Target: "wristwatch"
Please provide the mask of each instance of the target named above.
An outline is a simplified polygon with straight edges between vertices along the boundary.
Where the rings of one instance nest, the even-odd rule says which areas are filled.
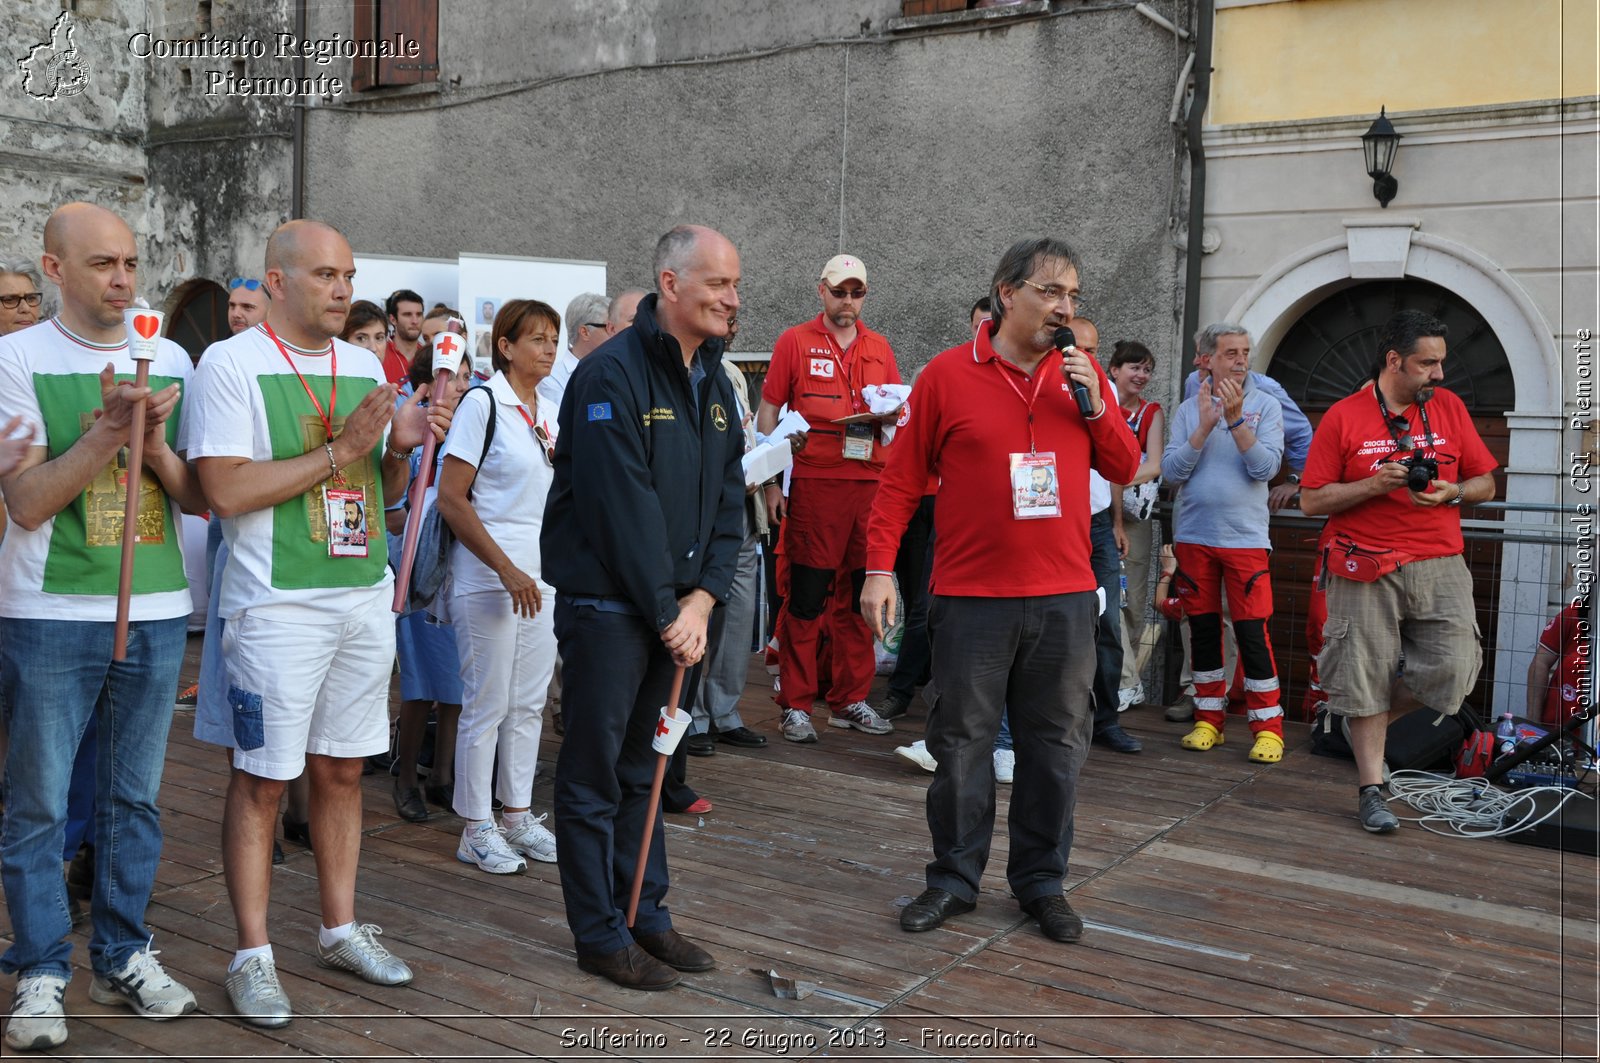
[[[1454,485],[1456,488],[1456,493],[1454,497],[1446,503],[1449,506],[1457,507],[1461,506],[1464,495],[1464,488],[1459,482]]]
[[[1298,486],[1301,482],[1301,477],[1300,473],[1292,471],[1286,475],[1285,480],[1288,484]]]

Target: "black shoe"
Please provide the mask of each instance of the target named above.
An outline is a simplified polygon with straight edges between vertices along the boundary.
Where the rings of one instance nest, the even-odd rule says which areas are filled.
[[[578,954],[578,965],[583,972],[601,976],[621,987],[649,991],[665,990],[677,984],[681,977],[676,971],[662,963],[635,943],[626,948],[613,953],[597,955]]]
[[[1139,740],[1127,732],[1119,724],[1113,724],[1094,734],[1094,741],[1107,746],[1116,752],[1129,754],[1138,753],[1142,750],[1142,745]]]
[[[711,970],[715,965],[714,959],[709,952],[670,929],[655,935],[634,934],[636,943],[654,958],[679,971],[688,972],[699,972]]]
[[[79,848],[70,863],[66,872],[66,881],[69,896],[86,902],[92,898],[95,873],[95,849],[85,842]]]
[[[411,822],[421,822],[429,819],[429,812],[424,802],[421,790],[417,787],[403,788],[396,779],[392,792],[397,813],[401,818]]]
[[[976,906],[974,901],[963,900],[944,890],[937,888],[928,888],[901,911],[900,922],[902,930],[909,932],[921,932],[937,928],[950,917],[972,911]]]
[[[715,739],[708,733],[687,735],[683,741],[687,756],[704,757],[714,756],[715,752]]]
[[[1048,937],[1059,942],[1074,943],[1081,939],[1084,929],[1083,922],[1064,897],[1058,895],[1038,898],[1023,905],[1023,910],[1038,921],[1042,932]]]
[[[291,820],[286,813],[283,818],[284,840],[299,842],[308,850],[314,850],[310,831],[309,822],[298,822]]]
[[[890,691],[883,703],[874,709],[880,717],[887,720],[892,719],[905,715],[908,711],[911,698]]]
[[[279,865],[285,862],[285,856],[280,842],[275,838],[273,843],[272,862],[273,865]]]
[[[423,787],[423,793],[429,803],[443,809],[448,812],[453,812],[454,780],[443,784],[429,783]],[[495,798],[492,802],[492,809],[499,812],[504,805],[495,806],[499,799]]]
[[[759,748],[767,746],[767,738],[743,726],[728,730],[715,732],[715,740],[742,748]]]

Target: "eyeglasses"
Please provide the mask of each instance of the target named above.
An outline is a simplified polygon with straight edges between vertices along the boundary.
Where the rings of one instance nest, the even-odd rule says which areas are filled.
[[[596,322],[587,322],[580,326],[581,327],[592,329],[603,329],[606,327],[604,323]]]
[[[834,298],[841,299],[861,300],[866,297],[867,291],[866,287],[856,288],[839,288],[829,287],[828,290]]]
[[[1048,303],[1058,303],[1064,299],[1069,301],[1075,306],[1081,305],[1080,296],[1059,285],[1042,285],[1025,278],[1021,282],[1037,290],[1038,290]]]
[[[250,291],[257,291],[262,285],[262,280],[251,278],[234,278],[228,282],[228,289],[232,291],[237,289],[243,287]]]
[[[0,305],[7,309],[15,309],[24,301],[30,307],[38,307],[42,300],[42,292],[31,292],[22,294],[0,295]]]

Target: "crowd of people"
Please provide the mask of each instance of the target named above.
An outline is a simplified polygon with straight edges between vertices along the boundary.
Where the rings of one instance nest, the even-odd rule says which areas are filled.
[[[818,314],[781,334],[758,396],[725,352],[738,330],[740,257],[727,236],[699,225],[674,227],[655,245],[652,290],[580,295],[564,309],[518,298],[497,307],[483,365],[470,354],[458,311],[401,288],[379,304],[353,299],[354,255],[339,231],[318,221],[288,221],[268,239],[262,276],[229,283],[229,337],[197,357],[162,339],[145,387],[135,386],[124,315],[136,305],[137,240],[111,211],[69,202],[44,227],[42,270],[0,262],[0,470],[8,521],[0,553],[0,691],[10,732],[0,861],[14,938],[0,965],[19,980],[4,1042],[21,1051],[63,1044],[72,929],[61,860],[91,850],[91,998],[161,1020],[193,1012],[195,996],[161,966],[144,918],[162,848],[157,801],[191,601],[177,531],[182,514],[209,513],[213,540],[195,735],[228,751],[222,858],[238,938],[224,981],[235,1014],[262,1028],[288,1024],[294,1011],[275,970],[269,913],[277,823],[313,851],[318,882],[317,962],[380,985],[405,985],[414,973],[356,913],[363,771],[390,769],[396,814],[417,822],[443,810],[463,821],[455,858],[492,875],[556,864],[579,968],[631,989],[662,990],[717,961],[672,927],[664,812],[713,810],[689,784],[686,758],[768,743],[738,715],[753,639],[773,639],[782,740],[818,743],[817,723],[889,736],[922,689],[926,737],[898,751],[929,770],[927,889],[901,910],[902,929],[923,933],[976,906],[993,834],[997,784],[1016,783],[1006,878],[1018,904],[1052,940],[1078,941],[1085,925],[1065,896],[1078,777],[1092,746],[1139,754],[1118,713],[1143,703],[1152,586],[1161,615],[1185,617],[1192,698],[1166,712],[1194,723],[1180,747],[1203,754],[1222,744],[1236,654],[1253,761],[1272,765],[1284,756],[1279,674],[1269,638],[1268,515],[1298,496],[1304,512],[1331,515],[1322,538],[1327,611],[1317,678],[1330,710],[1350,718],[1363,828],[1395,829],[1378,785],[1389,688],[1402,655],[1409,687],[1431,707],[1453,712],[1477,676],[1479,657],[1458,507],[1492,497],[1494,463],[1442,376],[1447,330],[1424,313],[1399,312],[1381,337],[1372,376],[1317,431],[1274,382],[1250,371],[1250,335],[1227,321],[1200,331],[1189,395],[1170,415],[1145,395],[1156,369],[1148,347],[1124,339],[1101,366],[1099,329],[1080,313],[1079,258],[1059,239],[1024,239],[1007,249],[970,317],[970,338],[931,359],[907,387],[888,339],[864,323],[869,271],[857,255],[837,254],[817,274]],[[443,537],[443,581],[394,614],[395,565],[432,516]],[[132,480],[153,505],[139,517],[126,659],[112,662],[123,507]],[[532,807],[545,716],[563,733],[548,811]],[[788,471],[750,484],[743,459],[765,445],[789,448]],[[894,632],[900,648],[885,698],[869,704],[879,644]],[[125,446],[138,405],[146,422],[141,469],[128,469]],[[1157,484],[1177,493],[1171,535],[1158,535]],[[59,291],[59,310],[40,321],[45,279]],[[401,707],[390,723],[390,683],[398,654]],[[660,801],[651,790],[661,756],[671,760]]]

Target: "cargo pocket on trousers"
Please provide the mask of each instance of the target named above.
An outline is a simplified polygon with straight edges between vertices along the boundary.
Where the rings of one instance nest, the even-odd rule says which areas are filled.
[[[257,750],[264,746],[264,724],[262,710],[262,697],[258,694],[249,692],[230,684],[228,691],[228,699],[232,716],[232,726],[236,748],[247,751]]]
[[[1330,671],[1336,671],[1338,663],[1348,651],[1349,643],[1349,617],[1330,617],[1324,624],[1322,631],[1323,642],[1322,647],[1315,659],[1319,683],[1325,693],[1331,693],[1329,682]]]

